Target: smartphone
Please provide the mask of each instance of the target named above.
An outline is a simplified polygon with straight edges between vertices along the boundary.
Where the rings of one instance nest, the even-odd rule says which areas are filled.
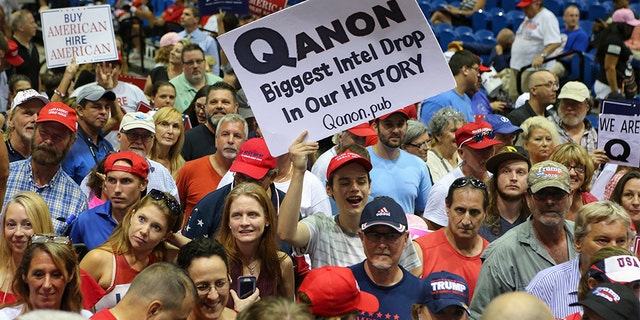
[[[237,280],[238,286],[237,288],[238,296],[242,299],[246,298],[251,295],[255,291],[256,287],[256,277],[254,276],[239,276]]]

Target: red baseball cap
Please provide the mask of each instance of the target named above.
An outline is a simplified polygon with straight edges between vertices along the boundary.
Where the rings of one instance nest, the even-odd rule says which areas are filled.
[[[379,117],[379,118],[381,121],[396,113],[400,113],[406,116],[409,120],[411,117],[409,113],[408,107],[404,107],[406,108],[399,109],[383,116]],[[410,107],[412,107],[411,105]]]
[[[364,137],[376,135],[378,134],[373,130],[369,124],[370,123],[363,123],[359,125],[346,130],[353,134],[357,136]]]
[[[330,161],[327,170],[327,179],[329,179],[331,175],[334,171],[347,164],[353,162],[357,163],[363,166],[368,172],[372,169],[372,165],[370,161],[356,153],[354,153],[347,149],[342,153],[333,157]]]
[[[522,0],[515,6],[520,7],[525,7],[531,5],[533,3],[541,1],[539,0]]]
[[[341,315],[356,310],[372,313],[376,312],[379,308],[379,303],[377,298],[373,295],[366,292],[360,291],[355,278],[351,270],[345,267],[329,266],[312,269],[306,276],[299,288],[298,292],[303,292],[308,296],[311,302],[310,312],[316,315],[324,316],[328,317]]]
[[[455,134],[456,145],[460,148],[465,145],[473,149],[483,149],[498,144],[502,144],[502,142],[494,139],[495,135],[491,125],[487,122],[481,121],[483,122],[471,122],[464,125],[457,130]]]
[[[18,46],[16,42],[10,39],[7,39],[8,46],[9,48],[8,52],[5,53],[4,58],[11,65],[16,67],[22,65],[24,61],[22,57],[19,56],[18,50]]]
[[[276,168],[277,164],[276,158],[271,155],[264,139],[262,138],[253,138],[244,142],[241,146],[238,154],[231,166],[229,170],[233,172],[238,172],[258,180],[264,178],[268,171]]]
[[[117,171],[128,172],[136,175],[144,179],[147,179],[149,171],[149,166],[147,162],[143,157],[136,153],[131,151],[120,151],[122,152],[113,153],[107,156],[104,165],[105,173],[112,171]],[[118,160],[124,160],[130,162],[131,166],[114,165]]]
[[[50,121],[57,122],[63,125],[73,132],[77,132],[76,125],[77,119],[75,111],[71,108],[65,104],[61,102],[50,102],[43,107],[40,112],[36,121],[38,123]]]

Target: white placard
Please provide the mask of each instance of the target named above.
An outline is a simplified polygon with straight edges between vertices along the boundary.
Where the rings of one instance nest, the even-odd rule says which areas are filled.
[[[356,1],[334,0],[308,0],[224,34],[218,38],[244,90],[271,152],[275,156],[286,153],[289,146],[303,129],[310,132],[308,140],[315,141],[394,111],[455,87],[455,82],[437,40],[415,0],[362,0]]]
[[[635,100],[627,101],[604,100],[601,105],[601,112],[599,116],[598,133],[598,149],[604,149],[606,154],[610,159],[609,163],[634,167],[640,167],[640,139],[637,138],[640,134],[640,105]]]
[[[66,66],[74,55],[78,64],[117,60],[118,56],[110,7],[106,4],[96,6],[89,6],[75,7],[46,10],[41,12],[42,30],[46,55],[47,67],[52,68]]]

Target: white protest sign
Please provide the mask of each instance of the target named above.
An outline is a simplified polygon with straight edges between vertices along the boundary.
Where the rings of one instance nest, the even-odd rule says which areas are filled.
[[[111,8],[107,5],[99,5],[97,6],[89,6],[75,7],[46,10],[41,12],[42,30],[46,55],[47,67],[52,68],[64,66],[70,63],[71,58],[75,56],[78,64],[117,60],[118,56],[111,16]]]
[[[271,152],[275,156],[286,153],[289,146],[304,129],[310,132],[308,140],[314,141],[381,116],[455,87],[454,79],[435,37],[415,0],[379,0],[357,1],[333,0],[308,0],[224,34],[218,38],[243,88]]]
[[[640,167],[640,139],[638,139],[640,132],[640,106],[634,101],[625,101],[603,100],[601,107],[601,113],[599,117],[598,144],[598,149],[604,149],[606,154],[609,158],[611,163],[628,166],[636,167]]]

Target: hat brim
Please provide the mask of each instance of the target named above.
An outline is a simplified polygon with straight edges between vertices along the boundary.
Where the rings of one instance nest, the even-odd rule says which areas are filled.
[[[361,230],[364,231],[369,228],[373,226],[387,226],[392,228],[398,232],[399,233],[403,233],[407,231],[407,226],[399,223],[394,223],[390,221],[371,221],[369,222],[363,223],[361,226]]]
[[[467,146],[473,149],[484,149],[488,147],[504,143],[500,141],[486,137],[484,137],[482,141],[478,142],[476,142],[472,140],[461,145],[460,147],[465,146]]]
[[[44,97],[40,96],[33,96],[24,101],[19,104],[15,105],[14,108],[17,107],[21,107],[26,105],[40,107],[41,109],[45,105],[50,102],[49,100]],[[42,103],[42,105],[38,106],[39,105],[34,105],[34,102],[38,103],[36,102],[38,101]]]
[[[353,128],[346,130],[353,134],[357,136],[364,137],[376,135],[378,134],[370,127],[364,128],[366,127],[360,127],[358,128]]]
[[[263,179],[269,170],[268,168],[261,167],[246,163],[241,161],[236,158],[236,161],[233,162],[229,170],[229,171],[244,174],[254,179],[258,180]]]
[[[494,132],[500,133],[503,134],[510,134],[518,132],[518,133],[523,132],[523,129],[517,126],[510,124],[505,123],[502,127],[498,128],[499,129],[494,128]]]
[[[565,186],[561,186],[555,181],[551,180],[547,180],[538,183],[530,187],[532,193],[536,193],[545,188],[553,187],[558,189],[564,191],[569,194],[571,193],[570,185]]]
[[[62,125],[68,129],[73,132],[77,132],[77,128],[76,127],[64,122],[57,119],[52,119],[47,117],[45,118],[41,118],[39,117],[36,121],[36,123],[50,122],[54,122],[58,123]]]
[[[357,158],[352,158],[347,161],[344,162],[337,167],[330,171],[327,171],[327,180],[329,179],[331,174],[348,164],[352,163],[356,163],[361,165],[365,168],[368,173],[372,170],[372,165],[370,161],[365,158],[359,157]]]
[[[531,165],[530,160],[520,153],[516,152],[506,152],[497,154],[490,158],[486,163],[486,169],[494,175],[495,175],[500,165],[508,161],[525,161],[528,165],[530,169]]]
[[[450,306],[456,306],[464,309],[467,314],[470,315],[470,311],[468,306],[463,302],[459,300],[455,299],[438,299],[426,302],[427,308],[432,312],[437,314],[446,308]]]
[[[370,313],[373,313],[379,310],[379,302],[376,296],[367,292],[361,291],[360,290],[359,297],[359,301],[357,302],[357,306],[358,310]]]
[[[588,99],[588,97],[584,97],[576,94],[568,93],[560,93],[562,94],[558,95],[557,99],[568,99],[573,100],[579,102],[583,102]]]
[[[24,62],[23,58],[18,55],[7,58],[5,57],[4,59],[10,64],[15,67],[20,66],[24,63]]]
[[[534,3],[536,1],[532,1],[524,0],[525,1],[520,1],[517,5],[516,3],[516,7],[522,8]]]
[[[596,314],[604,319],[611,320],[628,320],[627,318],[621,317],[615,312],[606,306],[599,302],[591,299],[586,299],[578,302],[572,303],[568,306],[580,306],[587,307],[596,313]]]
[[[632,282],[640,280],[640,269],[630,269],[628,270],[624,270],[616,272],[606,273],[605,274],[608,278],[615,282],[626,283]]]

